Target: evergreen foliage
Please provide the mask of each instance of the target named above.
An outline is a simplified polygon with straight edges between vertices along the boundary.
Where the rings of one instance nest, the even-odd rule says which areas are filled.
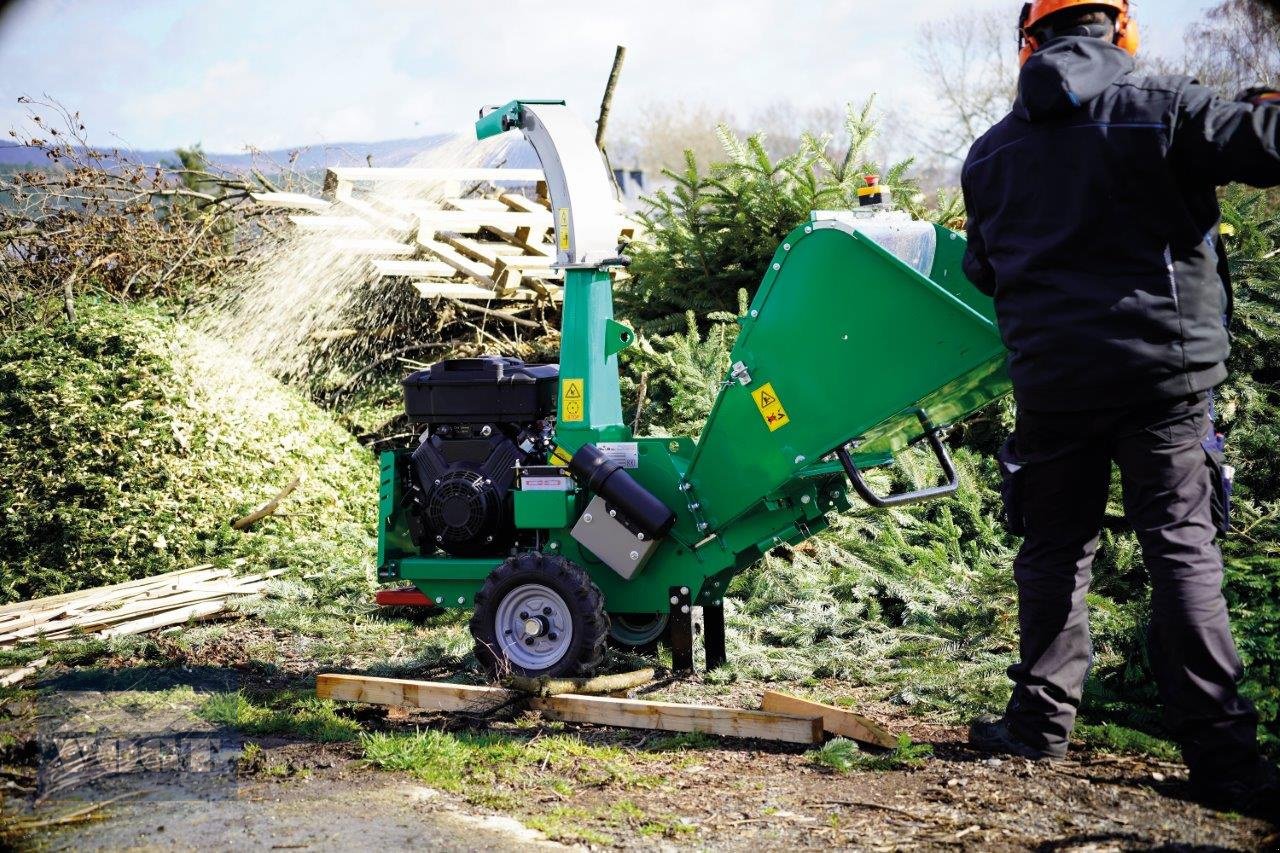
[[[223,565],[242,557],[258,568],[290,567],[364,585],[373,550],[375,466],[369,453],[328,416],[221,345],[195,333],[145,304],[122,305],[84,298],[79,321],[27,326],[0,340],[0,544],[0,602],[26,599],[187,568],[202,561]],[[270,497],[300,471],[305,480],[280,513],[243,532],[231,530],[230,522]]]
[[[618,295],[622,310],[652,332],[679,329],[685,311],[693,311],[700,320],[712,312],[734,311],[740,290],[753,294],[767,263],[784,236],[816,210],[857,207],[856,192],[867,174],[877,174],[897,197],[917,206],[918,187],[907,175],[910,160],[893,164],[884,171],[871,159],[867,149],[876,132],[869,101],[861,108],[847,107],[842,137],[838,143],[830,136],[803,135],[799,149],[774,161],[761,134],[742,139],[722,124],[717,133],[725,152],[725,161],[704,168],[689,151],[683,172],[664,172],[676,185],[647,199],[647,209],[640,214],[651,241],[632,246],[632,280]]]
[[[957,717],[1002,707],[1010,689],[1004,670],[1017,657],[1016,595],[1010,565],[1019,543],[997,525],[998,475],[992,454],[1012,425],[1012,404],[1002,400],[952,432],[963,488],[948,500],[882,512],[864,511],[836,519],[831,531],[794,549],[781,547],[735,581],[729,601],[731,665],[713,678],[799,679],[830,677],[883,688],[904,705]],[[639,425],[653,432],[697,433],[727,372],[737,324],[727,323],[728,286],[752,287],[779,240],[820,201],[838,204],[837,183],[817,180],[812,147],[782,158],[772,172],[755,145],[724,138],[731,163],[711,166],[709,179],[692,166],[672,196],[652,199],[648,220],[652,244],[641,251],[632,298],[688,308],[683,332],[648,337],[627,367],[648,380]],[[1238,468],[1235,533],[1225,541],[1226,592],[1246,673],[1245,692],[1257,703],[1271,750],[1280,745],[1280,458],[1280,387],[1280,213],[1263,193],[1232,190],[1223,197],[1236,294],[1232,377],[1217,393],[1219,424],[1230,436],[1229,459]],[[1107,530],[1102,537],[1089,601],[1096,656],[1084,704],[1085,725],[1110,722],[1109,733],[1136,727],[1159,733],[1158,701],[1144,645],[1150,592],[1135,537]],[[925,466],[910,454],[879,475],[916,483]],[[955,222],[957,210],[946,198],[934,218]],[[1121,512],[1117,482],[1112,511]]]

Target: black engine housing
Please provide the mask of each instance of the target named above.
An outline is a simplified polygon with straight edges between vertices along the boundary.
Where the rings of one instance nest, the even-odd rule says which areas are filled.
[[[411,502],[407,516],[409,531],[417,547],[425,553],[435,549],[460,557],[508,554],[517,540],[510,495],[518,465],[546,464],[552,446],[551,435],[555,408],[554,389],[559,367],[552,365],[526,365],[517,359],[487,357],[445,361],[405,379],[406,409],[413,427],[422,429],[421,442],[411,455],[406,493]]]

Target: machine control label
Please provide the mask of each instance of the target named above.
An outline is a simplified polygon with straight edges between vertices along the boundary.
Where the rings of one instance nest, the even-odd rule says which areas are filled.
[[[570,247],[570,213],[569,208],[565,207],[558,208],[558,245],[560,250],[564,251],[568,251]]]
[[[573,481],[568,476],[522,476],[519,488],[523,491],[556,491],[567,492],[572,490]]]
[[[584,379],[564,379],[562,383],[562,399],[561,403],[562,419],[566,422],[579,422],[584,420]]]
[[[635,469],[639,467],[639,459],[638,442],[600,442],[595,445],[611,461],[625,469]]]
[[[766,424],[771,432],[789,424],[789,418],[771,384],[766,382],[762,387],[752,392],[752,396]]]

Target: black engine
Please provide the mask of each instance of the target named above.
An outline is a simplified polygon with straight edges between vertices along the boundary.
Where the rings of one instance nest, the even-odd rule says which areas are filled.
[[[554,365],[527,365],[518,359],[486,357],[448,360],[411,375],[404,381],[406,409],[411,426],[422,430],[420,443],[411,456],[406,494],[411,503],[407,514],[410,532],[418,548],[425,553],[437,549],[459,557],[508,554],[516,540],[510,493],[518,465],[545,465],[551,450],[558,366]]]

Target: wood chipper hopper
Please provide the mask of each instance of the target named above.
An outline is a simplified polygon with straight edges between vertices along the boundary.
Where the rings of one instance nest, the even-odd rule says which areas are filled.
[[[723,597],[730,580],[780,543],[798,543],[826,529],[830,513],[850,510],[849,489],[877,508],[946,495],[958,484],[938,430],[1009,391],[992,304],[967,282],[959,267],[965,241],[953,232],[871,205],[859,211],[816,212],[780,245],[745,316],[720,393],[701,436],[636,437],[623,422],[618,380],[618,353],[635,342],[634,332],[613,318],[611,268],[626,264],[615,243],[618,206],[609,173],[588,129],[559,101],[517,101],[483,111],[476,131],[481,138],[519,128],[535,148],[548,181],[564,288],[561,363],[541,366],[497,357],[445,361],[404,380],[407,414],[420,439],[416,447],[381,454],[379,577],[408,580],[440,608],[470,608],[478,658],[493,670],[535,675],[586,672],[601,660],[607,639],[636,648],[667,639],[677,668],[692,667],[692,608],[703,608],[707,667],[725,661]],[[863,470],[892,463],[895,451],[924,440],[936,455],[946,484],[910,493],[879,496],[863,480]]]

